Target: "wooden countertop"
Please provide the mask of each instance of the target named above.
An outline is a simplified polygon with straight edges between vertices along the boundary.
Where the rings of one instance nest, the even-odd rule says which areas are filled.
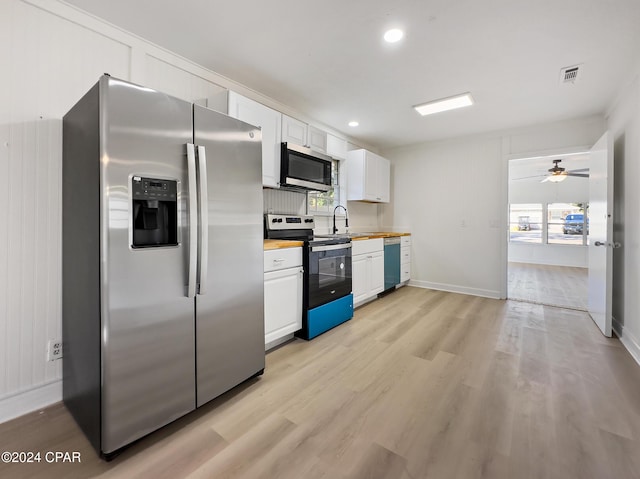
[[[270,250],[286,248],[299,247],[303,246],[303,242],[301,241],[286,240],[264,239],[264,250]]]
[[[405,236],[410,236],[412,233],[400,232],[376,232],[374,233],[368,234],[365,236],[359,236],[351,238],[353,242],[354,241],[373,239],[380,238],[396,237]]]
[[[303,246],[303,241],[285,240],[264,239],[264,250],[270,250],[286,248],[299,247]],[[365,236],[357,236],[350,239],[353,241],[366,240],[371,239],[393,237],[408,236],[412,233],[400,232],[372,232],[374,233],[369,233]]]

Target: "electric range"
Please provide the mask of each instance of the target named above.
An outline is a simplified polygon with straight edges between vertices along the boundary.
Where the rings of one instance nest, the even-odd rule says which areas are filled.
[[[309,340],[346,321],[353,317],[352,275],[351,252],[351,239],[344,237],[315,237],[313,232],[315,225],[314,216],[300,215],[266,214],[264,221],[264,233],[266,239],[298,240],[303,242],[303,266],[304,270],[303,293],[302,329],[295,335],[304,339]]]

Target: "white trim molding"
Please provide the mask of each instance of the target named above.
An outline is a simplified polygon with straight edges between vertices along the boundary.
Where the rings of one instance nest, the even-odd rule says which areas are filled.
[[[488,290],[447,284],[428,282],[430,281],[410,280],[408,285],[426,289],[430,289],[454,293],[457,293],[494,299],[505,299],[501,297],[500,291],[494,290]]]
[[[58,402],[62,401],[62,380],[56,380],[0,399],[0,424],[18,417],[38,410]]]
[[[628,331],[625,331],[624,325],[613,318],[613,330],[635,361],[640,365],[640,341],[632,334]]]

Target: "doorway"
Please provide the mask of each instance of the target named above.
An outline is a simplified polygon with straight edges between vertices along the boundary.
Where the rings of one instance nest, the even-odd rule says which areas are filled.
[[[588,254],[589,210],[588,206],[589,188],[589,152],[582,151],[573,153],[551,154],[511,159],[508,166],[509,230],[507,265],[507,298],[515,300],[587,311],[588,285]]]

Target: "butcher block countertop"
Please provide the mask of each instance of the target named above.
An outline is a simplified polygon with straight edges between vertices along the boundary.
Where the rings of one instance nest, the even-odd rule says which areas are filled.
[[[410,236],[412,233],[400,232],[376,232],[374,233],[368,233],[362,236],[359,235],[351,238],[353,242],[354,241],[373,239],[380,238],[396,237],[405,236]]]
[[[270,250],[286,248],[299,247],[303,246],[303,241],[286,240],[264,239],[264,250]]]
[[[406,236],[410,236],[412,233],[400,232],[374,232],[370,233],[354,233],[350,240],[355,241],[382,238]],[[299,247],[303,246],[303,241],[285,240],[280,240],[264,239],[264,250],[270,250],[286,248]]]

